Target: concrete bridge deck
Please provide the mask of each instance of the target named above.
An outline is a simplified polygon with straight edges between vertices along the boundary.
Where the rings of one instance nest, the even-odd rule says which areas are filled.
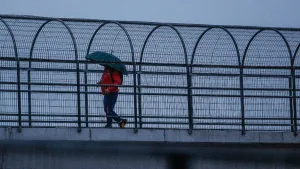
[[[296,136],[291,132],[248,132],[243,136],[240,131],[220,130],[194,130],[192,135],[189,135],[186,130],[160,129],[141,129],[136,133],[131,129],[116,129],[94,128],[83,128],[82,132],[78,133],[76,128],[23,128],[21,132],[17,132],[17,128],[0,128],[0,140],[3,141],[82,141],[105,142],[152,143],[170,143],[193,144],[221,143],[234,144],[300,144],[300,136]]]
[[[228,168],[262,169],[268,168],[275,169],[288,169],[289,168],[296,169],[300,168],[300,152],[299,150],[300,136],[295,136],[290,132],[248,132],[242,136],[240,131],[219,131],[215,130],[205,131],[194,131],[190,136],[186,130],[160,130],[140,129],[138,133],[134,133],[133,129],[115,129],[93,128],[84,128],[81,133],[77,133],[77,128],[25,128],[19,133],[16,128],[0,128],[0,169],[22,169],[26,168],[37,169],[43,168],[44,169],[85,169],[114,168],[131,169],[135,168],[146,169],[160,169],[173,168],[169,166],[170,160],[174,155],[177,161],[176,166],[181,162],[186,162],[186,168],[195,169],[224,169]]]

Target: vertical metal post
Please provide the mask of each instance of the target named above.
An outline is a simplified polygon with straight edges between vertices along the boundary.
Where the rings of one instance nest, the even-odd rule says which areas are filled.
[[[293,101],[294,119],[293,117],[294,121],[294,135],[296,136],[298,135],[297,130],[297,100],[296,95],[297,97],[296,88],[296,84],[295,71],[295,67],[292,67],[292,75],[293,81],[292,79],[293,83]]]
[[[31,128],[32,124],[32,117],[31,110],[32,112],[31,107],[32,109],[31,104],[31,71],[30,73],[31,65],[31,61],[29,61],[29,68],[27,72],[28,80],[28,109],[29,125]]]
[[[87,78],[88,65],[86,62],[85,67],[84,77],[85,91],[85,115],[86,127],[90,127],[88,125],[88,113],[89,115],[88,110],[88,95],[87,91],[88,93]]]
[[[188,110],[189,126],[189,132],[187,132],[191,135],[192,134],[193,126],[193,104],[192,95],[192,91],[191,86],[192,88],[192,82],[190,70],[190,66],[191,65],[187,64],[187,82],[188,98]]]
[[[241,105],[241,119],[242,135],[246,134],[245,133],[245,115],[244,100],[244,90],[243,75],[243,66],[241,66],[240,69],[240,94],[241,98],[240,96],[241,101],[240,99]]]
[[[18,132],[21,132],[22,126],[22,113],[21,108],[22,106],[21,103],[22,105],[21,100],[21,92],[20,77],[20,65],[18,57],[17,59],[17,81],[18,85],[17,83],[18,97],[18,126],[19,124]]]
[[[294,132],[294,115],[293,100],[294,102],[293,97],[293,68],[291,68],[291,73],[292,77],[289,78],[289,93],[290,99],[289,97],[290,111],[290,120],[291,128],[291,132]]]
[[[139,124],[141,129],[142,127],[142,102],[141,89],[140,84],[141,86],[141,76],[140,78],[141,74],[140,76],[141,71],[141,67],[140,65],[140,70],[138,76],[138,101],[139,111],[138,109],[139,113]]]
[[[77,131],[80,132],[81,132],[81,104],[80,89],[80,76],[79,67],[79,63],[78,58],[76,63],[77,69],[77,100],[78,116],[78,127]],[[77,51],[76,52],[77,54]]]
[[[137,96],[136,98],[137,94],[137,90],[136,92],[137,87],[136,82],[136,64],[134,60],[134,58],[132,58],[133,62],[133,68],[134,78],[133,76],[134,80],[134,117],[135,121],[134,126],[135,126],[134,128],[134,132],[136,133],[138,132],[137,121]],[[132,56],[134,56],[133,49],[132,47]]]

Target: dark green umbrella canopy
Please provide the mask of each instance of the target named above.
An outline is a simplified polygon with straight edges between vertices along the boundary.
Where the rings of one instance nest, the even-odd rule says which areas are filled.
[[[88,55],[86,58],[89,60],[100,62],[104,62],[99,64],[102,65],[106,65],[121,72],[126,75],[128,74],[128,73],[124,64],[120,63],[121,61],[122,62],[119,58],[112,54],[106,53],[107,52],[96,51],[98,52],[94,52]],[[106,62],[120,62],[118,63],[105,63]]]

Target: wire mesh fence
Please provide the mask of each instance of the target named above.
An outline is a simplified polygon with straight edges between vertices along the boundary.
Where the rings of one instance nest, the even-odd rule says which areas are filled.
[[[103,97],[96,82],[100,80],[104,68],[98,63],[87,61],[85,57],[92,52],[101,51],[113,54],[119,57],[126,65],[129,75],[124,77],[115,111],[122,116],[128,119],[128,128],[134,128],[136,132],[139,128],[172,129],[187,129],[192,134],[192,130],[211,129],[219,129],[249,131],[290,131],[297,134],[299,102],[299,64],[300,29],[284,28],[273,28],[230,26],[219,26],[180,24],[169,24],[142,22],[112,21],[77,19],[60,19],[24,16],[1,15],[0,26],[0,126],[29,127],[77,127],[79,131],[83,127],[102,127],[106,122],[103,104]]]

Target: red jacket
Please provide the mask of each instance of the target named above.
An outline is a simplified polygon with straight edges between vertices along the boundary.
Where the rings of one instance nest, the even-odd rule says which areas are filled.
[[[106,67],[102,75],[100,82],[100,84],[104,84],[108,85],[109,84],[120,85],[121,83],[121,74],[120,72],[108,67]],[[107,86],[101,86],[101,92],[104,93],[105,93],[105,90],[108,89],[110,93],[114,93],[119,91],[118,87],[110,86],[111,87]]]

